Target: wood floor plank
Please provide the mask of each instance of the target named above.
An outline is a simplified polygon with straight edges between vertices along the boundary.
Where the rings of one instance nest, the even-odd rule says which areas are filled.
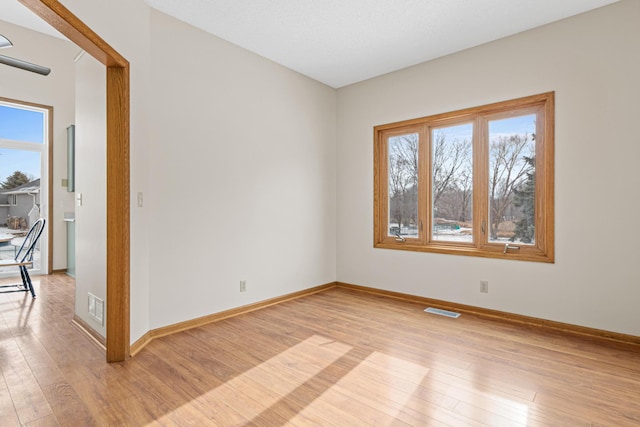
[[[24,424],[25,427],[62,427],[55,415],[52,414],[50,415]]]
[[[16,426],[20,426],[20,421],[12,400],[9,390],[3,375],[0,372],[0,420],[2,420],[2,424],[11,427]]]
[[[62,381],[58,383],[49,384],[43,387],[44,394],[55,415],[57,421],[62,425],[93,425],[93,419],[90,412],[81,398],[68,383]]]
[[[302,426],[518,426],[640,426],[640,347],[565,334],[464,313],[458,320],[428,314],[420,304],[342,288],[335,288],[152,341],[128,363],[105,364],[103,351],[72,323],[75,293],[73,280],[64,275],[40,276],[35,280],[38,299],[15,293],[0,296],[0,425],[5,426]]]
[[[2,369],[2,373],[6,384],[6,389],[12,400],[15,411],[21,423],[26,424],[35,420],[46,417],[52,414],[51,409],[39,385],[22,353],[17,347],[12,346],[12,351],[8,352],[10,355],[8,360],[4,361]]]

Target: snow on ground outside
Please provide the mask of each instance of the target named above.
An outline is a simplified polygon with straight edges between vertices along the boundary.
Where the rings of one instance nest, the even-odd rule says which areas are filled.
[[[462,227],[457,229],[453,228],[439,228],[435,230],[432,237],[434,241],[451,242],[473,243],[472,228]],[[531,245],[520,242],[512,242],[509,238],[503,237],[499,237],[495,240],[493,240],[489,243],[504,243],[526,245]],[[400,234],[404,237],[418,237],[417,231],[413,233],[409,231],[405,231],[405,227],[403,227],[403,232]]]
[[[26,234],[27,231],[19,230],[11,230],[5,227],[0,227],[0,240],[13,236],[17,234],[21,236],[14,237],[5,245],[0,247],[0,259],[4,260],[7,259],[14,259],[24,239],[21,235]],[[14,273],[18,276],[19,272],[18,267],[0,267],[0,273]],[[40,261],[40,251],[36,250],[34,254],[34,266],[39,269]]]

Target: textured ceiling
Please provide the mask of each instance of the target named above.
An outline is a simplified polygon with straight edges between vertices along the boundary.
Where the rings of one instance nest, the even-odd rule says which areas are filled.
[[[337,88],[488,42],[612,3],[619,0],[144,0],[151,6],[165,13],[333,87]],[[58,33],[14,0],[0,0],[0,19],[60,37]]]

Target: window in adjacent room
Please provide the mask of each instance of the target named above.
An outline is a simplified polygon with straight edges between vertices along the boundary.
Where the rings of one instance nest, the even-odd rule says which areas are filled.
[[[546,262],[554,262],[554,161],[554,92],[543,94],[422,118],[374,127],[374,247],[398,249]]]
[[[0,259],[11,259],[16,255],[12,247],[19,247],[21,243],[19,236],[21,231],[28,230],[39,217],[48,218],[49,213],[46,208],[49,204],[49,176],[52,145],[52,119],[53,111],[52,107],[13,100],[0,97],[0,188],[7,199],[0,208],[0,225],[3,224],[4,234],[17,236],[4,249],[0,249]],[[29,267],[31,274],[46,273],[48,262],[48,237],[46,229],[39,241],[34,257],[33,265]],[[2,268],[0,272],[0,278],[14,276],[17,272],[15,268]]]

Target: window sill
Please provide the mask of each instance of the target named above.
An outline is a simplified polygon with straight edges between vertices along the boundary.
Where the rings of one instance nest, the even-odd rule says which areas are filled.
[[[464,247],[458,245],[454,246],[448,244],[436,243],[429,244],[428,246],[409,242],[379,242],[374,244],[374,248],[434,253],[454,255],[473,256],[478,257],[522,261],[549,263],[554,263],[554,257],[543,252],[540,248],[533,246],[522,247],[521,249],[516,251],[512,250],[505,253],[500,245],[489,245],[485,248],[480,248],[472,246]]]

